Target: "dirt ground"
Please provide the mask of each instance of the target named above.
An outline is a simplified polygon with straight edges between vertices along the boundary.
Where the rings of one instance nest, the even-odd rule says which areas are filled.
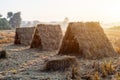
[[[0,80],[116,80],[120,80],[120,74],[119,76],[120,68],[120,58],[119,56],[110,58],[105,58],[98,60],[87,60],[79,59],[78,57],[79,65],[80,63],[79,71],[78,71],[80,75],[79,74],[80,78],[78,79],[70,79],[72,72],[70,71],[52,71],[50,72],[42,71],[43,67],[44,66],[47,59],[49,58],[56,57],[56,55],[58,51],[49,52],[45,51],[41,51],[38,49],[30,49],[29,46],[15,45],[13,44],[13,40],[9,43],[0,44],[0,50],[6,50],[8,55],[8,58],[6,59],[0,59]],[[114,69],[115,70],[111,71],[113,73],[106,75],[108,76],[102,77],[101,77],[103,73],[100,71],[96,70],[96,63],[102,64],[103,63],[109,64],[109,62]],[[117,35],[109,34],[109,31],[105,30],[105,32],[107,35],[108,36],[113,35],[111,36],[115,36]],[[95,77],[93,78],[92,79],[88,77]],[[10,31],[7,31],[7,35],[9,32]],[[12,31],[13,33],[14,35],[14,31]],[[97,71],[98,73],[98,74],[96,73]],[[14,38],[13,35],[12,37]],[[99,67],[98,65],[97,68]],[[117,37],[119,37],[118,35]],[[115,40],[114,38],[113,40]]]

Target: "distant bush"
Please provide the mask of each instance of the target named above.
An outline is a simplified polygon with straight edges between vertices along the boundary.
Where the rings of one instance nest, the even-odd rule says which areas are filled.
[[[8,30],[12,28],[10,26],[9,23],[6,18],[0,18],[0,30]]]
[[[7,14],[7,18],[3,18],[3,17],[0,13],[0,30],[4,30],[15,29],[16,27],[20,27],[21,21],[21,12],[14,13],[12,12],[8,12]]]

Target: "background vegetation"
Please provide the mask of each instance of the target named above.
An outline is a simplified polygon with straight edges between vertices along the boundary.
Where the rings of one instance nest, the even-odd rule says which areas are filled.
[[[4,30],[15,29],[16,27],[20,27],[21,21],[21,12],[14,13],[12,12],[8,12],[7,14],[7,18],[3,17],[1,13],[0,16],[0,30]]]

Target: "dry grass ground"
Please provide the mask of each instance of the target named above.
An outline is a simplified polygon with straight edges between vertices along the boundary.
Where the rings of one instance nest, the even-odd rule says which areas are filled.
[[[120,53],[120,30],[118,29],[105,29],[105,31],[104,29],[105,33],[109,39],[113,46],[115,50],[119,53]]]
[[[16,45],[18,46],[13,45],[13,41],[10,43],[0,45],[0,48],[5,49],[8,55],[8,58],[6,59],[0,59],[0,80],[120,80],[120,57],[105,58],[98,60],[96,60],[78,59],[78,64],[79,62],[80,66],[77,70],[74,65],[70,70],[63,72],[65,71],[48,71],[50,72],[42,71],[46,62],[49,59],[54,57],[55,58],[58,51],[54,51],[50,52],[46,51],[40,51],[37,49],[30,49],[29,46],[24,46]],[[118,33],[113,31],[105,30],[105,32],[111,41],[112,38],[113,40],[114,41],[116,37],[119,38],[119,30]],[[4,31],[2,32],[4,36],[6,34],[7,37],[9,37],[7,34],[14,31],[8,31],[4,32]],[[12,37],[14,36],[9,35]],[[115,46],[114,42],[113,45]],[[79,76],[78,74],[79,72]],[[0,32],[1,34],[1,31]]]
[[[44,51],[40,51],[37,49],[29,49],[29,47],[23,46],[16,46],[12,44],[6,44],[2,45],[2,48],[6,50],[8,54],[8,58],[6,59],[1,59],[0,62],[0,79],[4,79],[9,80],[9,79],[16,80],[36,80],[46,79],[55,80],[69,80],[73,78],[75,75],[75,79],[72,80],[80,80],[78,79],[85,80],[96,80],[96,78],[100,78],[102,80],[110,80],[116,76],[120,70],[120,58],[118,57],[110,58],[106,58],[98,60],[84,60],[78,59],[78,63],[80,64],[80,67],[76,69],[75,70],[76,66],[72,67],[68,70],[64,72],[65,71],[42,71],[46,62],[50,58],[56,57],[57,51],[50,52]],[[104,76],[105,74],[105,77],[101,77]],[[111,59],[111,63],[110,61]],[[99,66],[100,64],[100,68]],[[114,71],[115,69],[115,73]],[[79,76],[78,74],[79,72]]]
[[[0,33],[0,44],[12,42],[14,41],[15,31],[13,30],[1,30]]]

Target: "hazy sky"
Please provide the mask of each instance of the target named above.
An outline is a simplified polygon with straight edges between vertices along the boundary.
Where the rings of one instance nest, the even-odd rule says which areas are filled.
[[[14,12],[21,11],[22,15],[22,19],[25,20],[32,20],[49,21],[61,21],[66,17],[67,17],[71,20],[69,21],[92,21],[109,22],[116,22],[120,21],[120,0],[0,0],[0,13],[5,16],[6,16],[8,11],[12,11]]]

